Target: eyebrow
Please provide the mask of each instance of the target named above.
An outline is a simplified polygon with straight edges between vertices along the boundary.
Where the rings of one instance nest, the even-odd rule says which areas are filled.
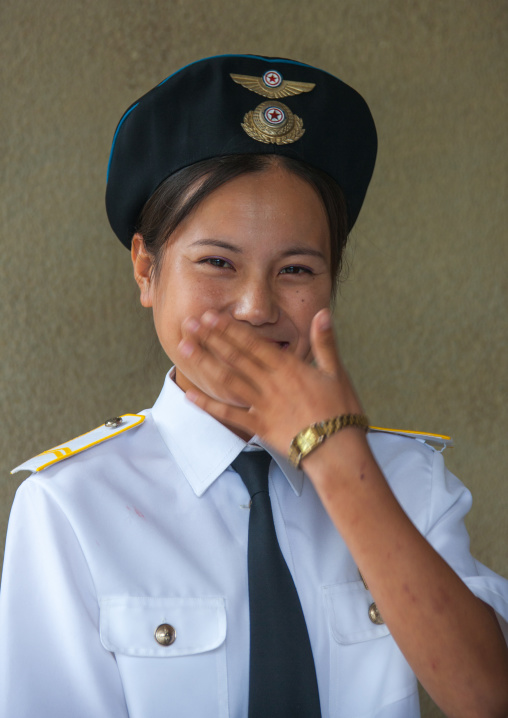
[[[319,250],[304,246],[295,246],[287,249],[281,254],[281,258],[284,258],[296,255],[314,256],[323,260],[326,261],[325,255]],[[238,254],[242,254],[242,249],[223,240],[208,238],[210,239],[201,239],[193,242],[191,246],[212,246],[224,249]]]
[[[281,257],[287,257],[297,255],[302,255],[313,256],[317,257],[326,261],[325,255],[319,250],[313,249],[309,247],[301,246],[295,246],[288,249],[282,253]]]
[[[209,245],[224,249],[238,254],[242,252],[241,249],[229,243],[222,240],[212,239],[201,239],[193,242],[191,246],[205,246]]]

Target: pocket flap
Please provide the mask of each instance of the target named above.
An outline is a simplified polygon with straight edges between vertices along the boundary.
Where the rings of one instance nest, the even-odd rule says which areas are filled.
[[[363,581],[359,581],[323,587],[326,609],[331,632],[335,640],[341,644],[351,644],[383,637],[389,635],[389,631],[385,624],[378,625],[373,623],[369,617],[369,608],[374,601],[370,592],[364,588]]]
[[[167,657],[197,654],[213,650],[224,642],[226,634],[226,623],[225,600],[220,597],[155,597],[110,596],[100,599],[100,635],[103,646],[111,652],[132,656]],[[175,630],[175,641],[170,645],[160,645],[155,638],[157,628],[167,623]]]

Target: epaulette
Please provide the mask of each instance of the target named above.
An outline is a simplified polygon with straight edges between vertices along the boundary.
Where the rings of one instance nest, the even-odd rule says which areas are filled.
[[[433,434],[415,431],[411,431],[376,427],[369,427],[369,432],[380,432],[394,434],[413,438],[430,445],[434,448],[438,448],[442,451],[446,448],[451,448],[454,444],[452,438],[445,435]]]
[[[47,450],[25,462],[11,471],[12,474],[22,470],[28,470],[34,472],[39,472],[54,464],[84,451],[135,427],[140,425],[145,419],[145,415],[126,414],[119,417],[113,417],[97,428],[51,449]]]

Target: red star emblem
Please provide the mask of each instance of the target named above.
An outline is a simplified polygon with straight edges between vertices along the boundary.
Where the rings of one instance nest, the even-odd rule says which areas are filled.
[[[270,107],[265,110],[265,117],[267,121],[271,124],[280,124],[285,119],[285,115],[283,111],[276,107]]]
[[[265,84],[270,87],[278,87],[282,82],[282,76],[278,72],[274,71],[267,71],[263,77]]]

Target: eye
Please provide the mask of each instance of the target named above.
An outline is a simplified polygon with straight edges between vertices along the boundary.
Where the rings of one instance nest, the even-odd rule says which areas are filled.
[[[220,257],[207,257],[199,261],[199,264],[210,265],[222,269],[226,269],[233,268],[230,262]]]
[[[298,265],[290,265],[281,269],[280,274],[293,274],[291,275],[307,274],[312,275],[313,273],[311,269],[307,267]]]

